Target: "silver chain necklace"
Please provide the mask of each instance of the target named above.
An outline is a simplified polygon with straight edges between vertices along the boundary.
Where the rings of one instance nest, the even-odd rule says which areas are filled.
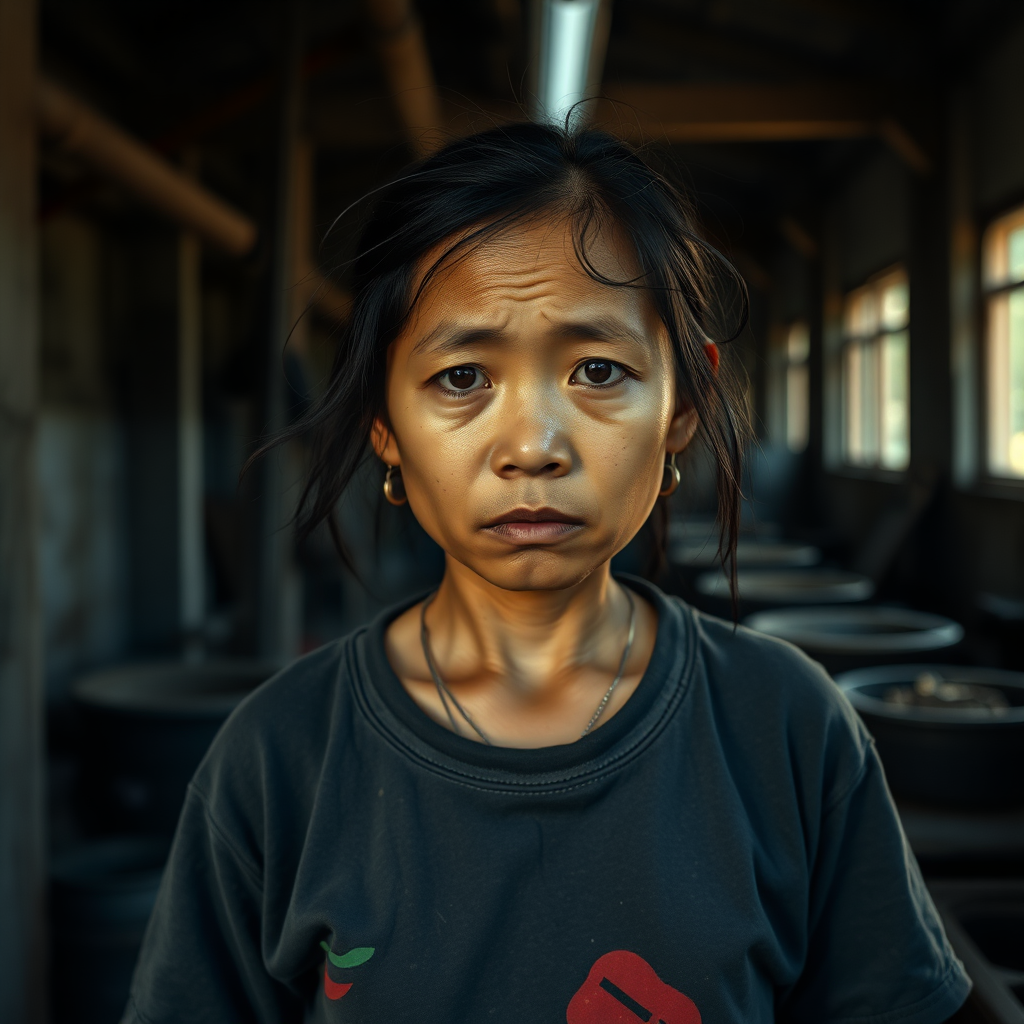
[[[436,667],[430,651],[428,630],[425,617],[427,608],[436,596],[436,591],[424,601],[421,610],[421,639],[424,656],[452,729],[458,735],[462,735],[452,710],[452,705],[485,745],[493,745],[492,741],[480,728],[443,681]],[[627,639],[616,675],[601,700],[587,725],[581,734],[581,738],[587,735],[594,727],[602,716],[615,690],[622,679],[635,637],[636,609],[634,600],[627,587],[623,589],[630,607],[630,615]]]

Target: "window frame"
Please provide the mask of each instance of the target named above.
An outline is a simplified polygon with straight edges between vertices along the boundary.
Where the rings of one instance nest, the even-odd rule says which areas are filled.
[[[1024,275],[1014,281],[1007,278],[993,283],[988,274],[990,237],[1006,221],[1017,221],[1024,227],[1024,201],[1018,196],[1016,201],[986,218],[984,226],[977,237],[976,259],[977,315],[978,328],[976,355],[977,377],[975,386],[976,408],[974,415],[976,427],[974,490],[1000,497],[1024,499],[1024,476],[1002,475],[992,469],[991,458],[991,408],[992,341],[991,337],[993,300],[1017,290],[1024,292]]]
[[[912,411],[910,378],[911,368],[910,335],[911,330],[910,307],[910,275],[904,260],[899,260],[870,275],[858,286],[847,289],[841,294],[837,344],[833,356],[837,374],[836,446],[831,470],[850,477],[896,483],[905,480],[912,466]],[[854,462],[849,457],[848,425],[849,421],[847,360],[855,344],[864,351],[866,345],[870,344],[876,347],[876,354],[872,357],[878,366],[883,358],[881,350],[882,339],[903,334],[906,339],[906,400],[907,404],[906,433],[907,463],[900,467],[886,466],[881,460],[882,439],[879,435],[877,462]],[[880,293],[883,282],[898,276],[902,278],[908,292],[906,319],[903,327],[887,328],[879,315],[876,326],[870,334],[858,335],[848,329],[848,306],[857,294],[876,290]],[[883,429],[881,414],[876,414],[874,426],[880,433]],[[882,402],[881,386],[875,400]]]
[[[772,444],[794,455],[802,455],[811,446],[811,423],[810,410],[812,383],[811,376],[811,324],[806,316],[796,316],[775,325],[770,332],[768,396],[768,434]],[[791,434],[793,409],[791,409],[792,386],[795,381],[795,371],[804,375],[803,444],[799,447],[793,447]],[[796,332],[802,333],[804,351],[801,358],[794,358],[791,342]]]

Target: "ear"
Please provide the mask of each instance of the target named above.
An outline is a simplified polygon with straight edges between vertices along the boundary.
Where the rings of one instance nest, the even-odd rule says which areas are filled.
[[[400,466],[401,462],[397,441],[393,433],[379,416],[374,421],[371,430],[371,443],[375,453],[381,460],[390,466]]]
[[[696,411],[692,405],[684,399],[680,398],[677,402],[677,407],[670,423],[665,445],[666,453],[673,454],[680,452],[687,447],[692,440],[699,424],[699,419]]]
[[[693,438],[699,425],[699,420],[695,408],[685,399],[679,396],[666,440],[666,451],[671,454],[679,452],[686,448]],[[706,342],[704,346],[705,354],[712,368],[713,373],[717,374],[719,367],[719,348],[714,342]]]

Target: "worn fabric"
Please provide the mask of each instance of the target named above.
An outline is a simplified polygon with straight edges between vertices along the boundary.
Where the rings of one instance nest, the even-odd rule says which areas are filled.
[[[227,721],[190,787],[124,1019],[131,1024],[414,1021],[418,1024],[509,1022],[717,1024],[779,1021],[938,1024],[959,1008],[971,985],[946,940],[902,832],[872,745],[851,707],[823,670],[793,647],[696,612],[639,580],[622,579],[657,608],[659,620],[654,656],[636,692],[615,716],[577,743],[531,750],[486,747],[454,734],[428,718],[407,695],[384,655],[384,630],[402,608],[391,609],[370,626],[304,657],[253,693]]]

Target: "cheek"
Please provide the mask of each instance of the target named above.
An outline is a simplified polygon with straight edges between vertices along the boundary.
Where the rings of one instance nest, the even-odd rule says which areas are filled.
[[[486,440],[484,431],[470,423],[465,425],[448,416],[439,416],[424,403],[414,402],[392,414],[392,419],[400,444],[403,476],[413,509],[422,525],[430,530],[430,520],[436,520],[442,528],[446,515],[456,514],[465,503],[467,492],[487,460],[481,452]]]
[[[664,429],[658,420],[643,419],[632,423],[616,424],[614,428],[598,429],[594,428],[581,432],[579,450],[590,486],[603,497],[612,498],[624,505],[646,500],[648,493],[660,479],[664,457]]]

